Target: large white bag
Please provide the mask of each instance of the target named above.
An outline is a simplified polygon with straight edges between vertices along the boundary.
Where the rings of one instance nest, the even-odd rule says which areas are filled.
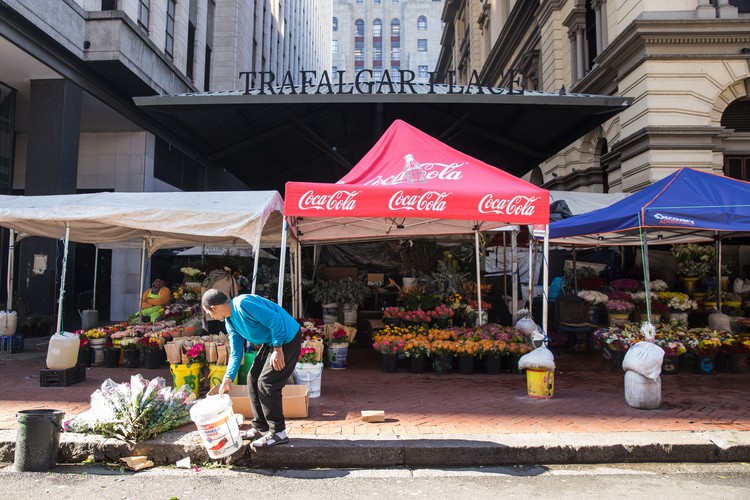
[[[664,355],[664,350],[659,346],[651,342],[646,341],[642,341],[637,343],[628,349],[623,360],[622,366],[624,371],[632,371],[644,377],[655,381],[659,378]]]
[[[546,346],[541,346],[526,354],[520,358],[518,363],[519,369],[532,369],[555,370],[554,356]]]

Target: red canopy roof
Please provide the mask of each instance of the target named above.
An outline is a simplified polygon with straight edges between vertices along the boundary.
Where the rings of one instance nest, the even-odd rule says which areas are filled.
[[[285,215],[300,218],[310,224],[312,219],[335,219],[338,225],[351,223],[349,236],[356,238],[421,234],[455,234],[471,232],[474,228],[489,229],[511,224],[545,224],[549,222],[549,192],[454,149],[400,120],[396,120],[367,154],[336,184],[287,182],[284,205]],[[461,224],[444,224],[426,230],[425,223],[434,225],[439,220],[468,221]],[[419,231],[403,231],[407,226],[415,227],[413,219],[421,219]],[[380,218],[379,222],[363,223],[362,218]],[[418,163],[405,166],[409,154]],[[367,234],[364,224],[375,234]]]

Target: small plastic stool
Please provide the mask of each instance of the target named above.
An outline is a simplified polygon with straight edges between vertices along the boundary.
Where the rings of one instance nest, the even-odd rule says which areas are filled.
[[[0,338],[0,352],[5,353],[11,353],[13,345],[13,335],[2,335]]]

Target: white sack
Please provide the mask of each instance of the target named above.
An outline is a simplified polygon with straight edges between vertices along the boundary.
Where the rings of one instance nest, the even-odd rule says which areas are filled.
[[[518,363],[519,369],[532,369],[555,370],[554,356],[546,346],[541,346],[526,354],[520,358]]]
[[[660,374],[664,355],[664,350],[659,346],[650,342],[642,341],[637,343],[628,349],[623,360],[622,366],[624,371],[632,371],[646,378],[653,380],[657,380]]]

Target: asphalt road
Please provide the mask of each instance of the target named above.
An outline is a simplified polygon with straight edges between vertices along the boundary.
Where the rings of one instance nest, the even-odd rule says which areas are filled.
[[[750,499],[750,463],[681,464],[609,464],[605,465],[489,467],[464,469],[305,470],[268,470],[215,467],[188,469],[165,467],[146,469],[135,473],[114,465],[65,465],[44,473],[16,472],[11,465],[0,469],[0,490],[7,499],[142,499],[179,500],[256,498],[271,499],[336,499],[367,498],[494,499],[501,498],[556,499],[608,498],[627,499]]]

